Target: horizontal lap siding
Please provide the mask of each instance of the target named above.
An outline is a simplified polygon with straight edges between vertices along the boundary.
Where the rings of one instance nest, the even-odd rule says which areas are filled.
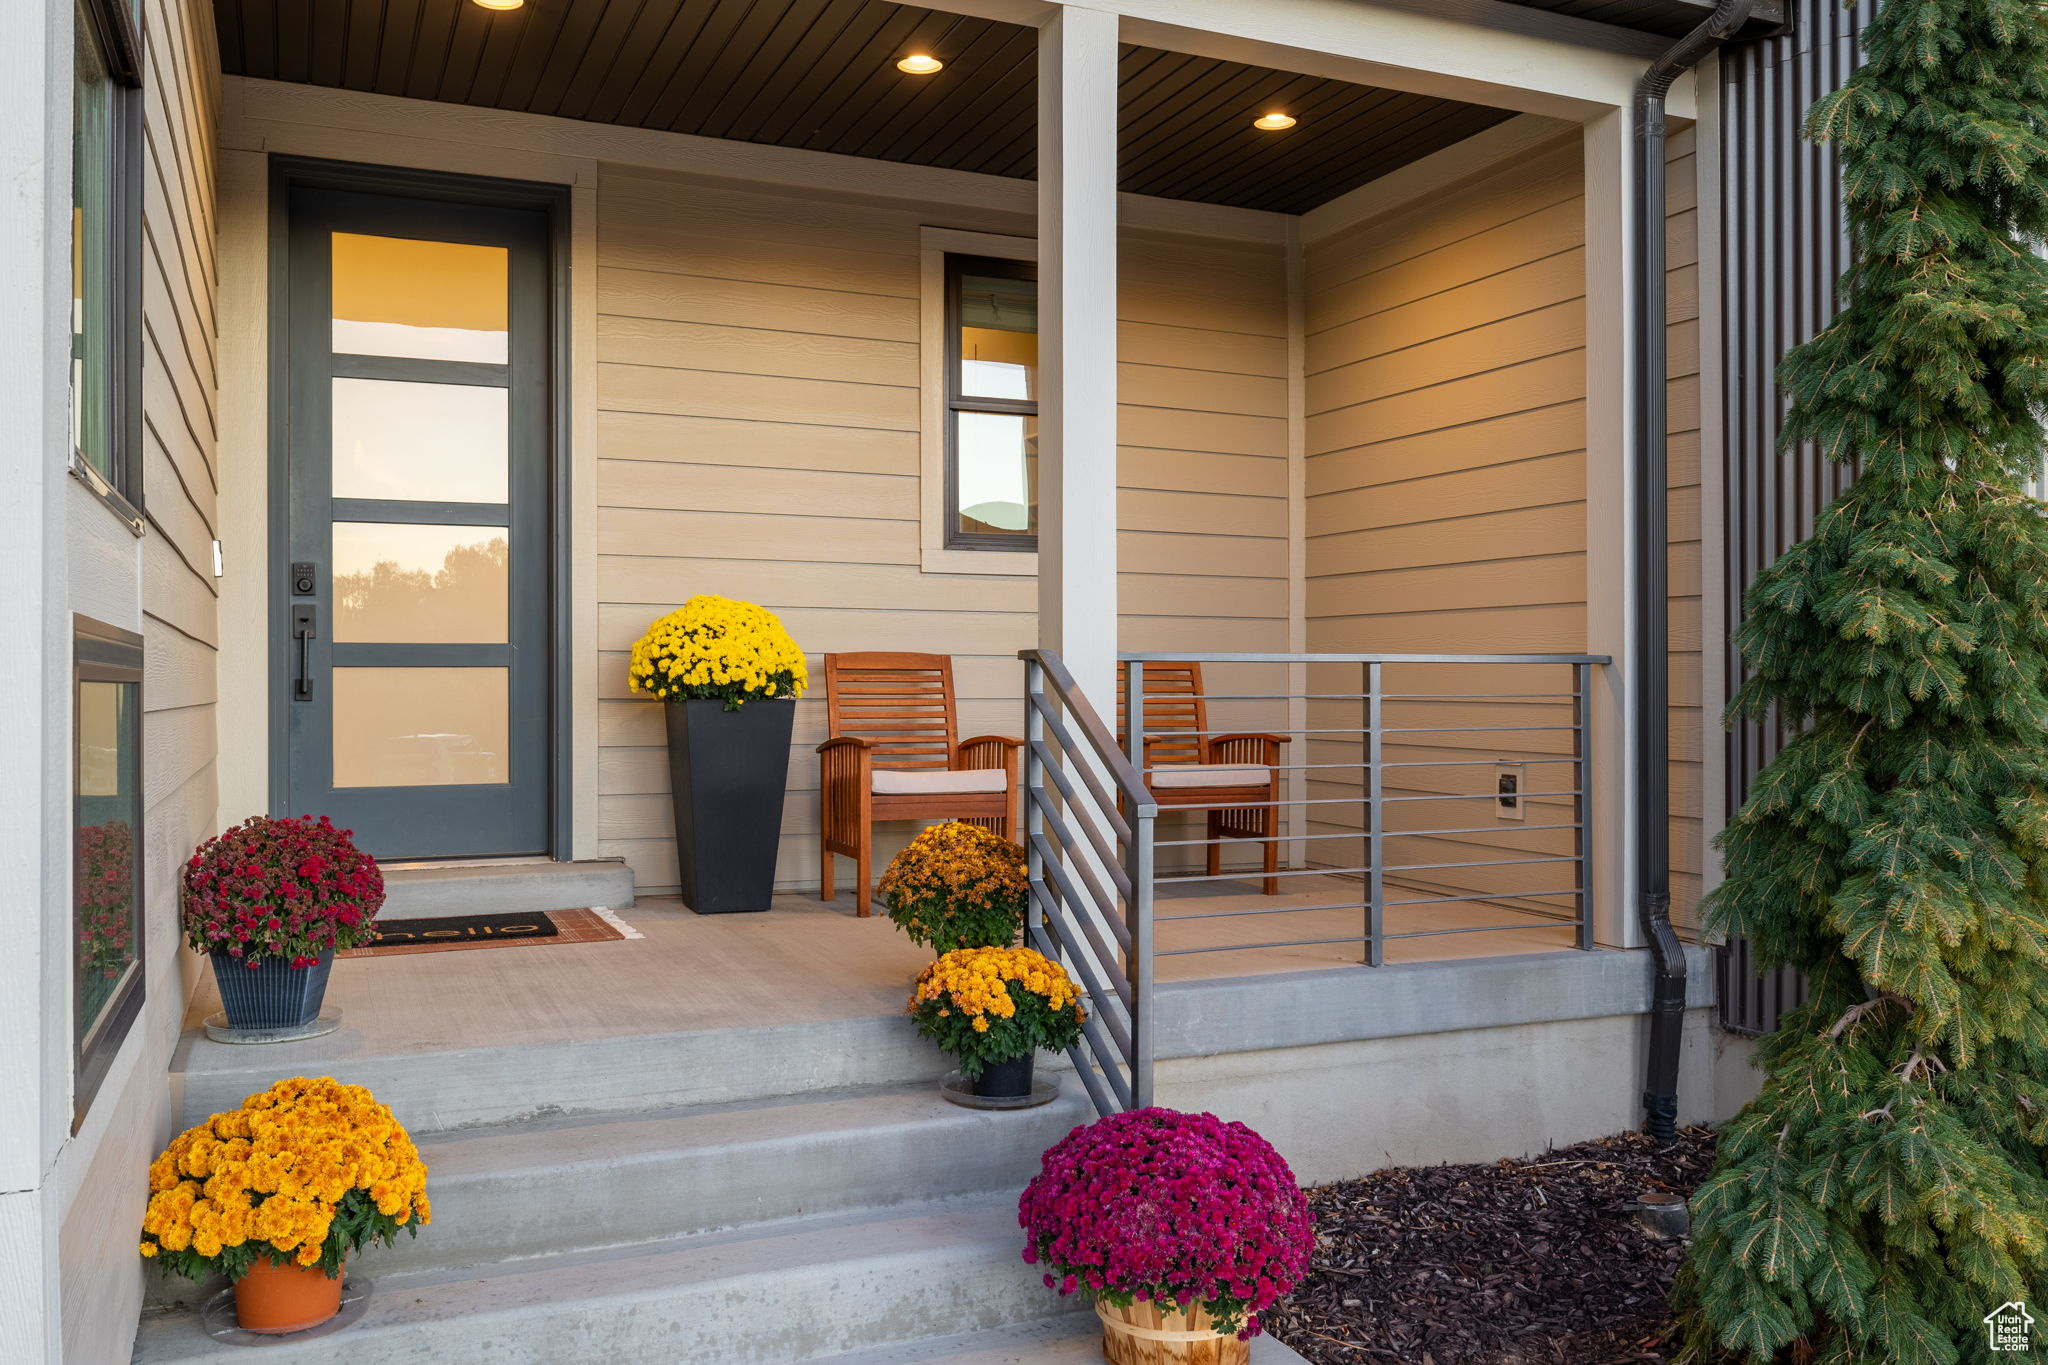
[[[211,16],[206,6],[146,0],[143,21],[145,63],[142,280],[143,292],[143,471],[148,530],[143,547],[142,600],[145,638],[146,814],[152,931],[150,950],[161,964],[173,960],[175,902],[172,873],[216,819],[215,734],[216,587],[212,572],[212,543],[217,533],[216,392],[217,383],[216,118],[219,95]]]
[[[95,1099],[89,1127],[62,1159],[73,1167],[63,1184],[71,1190],[59,1236],[64,1359],[86,1362],[128,1358],[143,1287],[132,1249],[137,1174],[166,1140],[171,1117],[163,1073],[183,1022],[191,958],[179,948],[176,872],[198,841],[214,831],[217,814],[217,619],[211,545],[217,533],[216,392],[216,130],[219,90],[212,15],[204,3],[144,0],[141,15],[144,72],[141,217],[142,372],[141,469],[146,528],[135,560],[103,566],[121,580],[92,583],[94,594],[139,592],[144,649],[143,737],[144,1007],[135,1027],[143,1040],[132,1069],[117,1068]]]
[[[1706,854],[1703,812],[1705,726],[1702,705],[1704,642],[1701,637],[1702,513],[1700,492],[1701,392],[1697,177],[1695,131],[1689,127],[1671,136],[1667,161],[1667,326],[1669,542],[1670,776],[1673,917],[1688,938],[1695,932]]]
[[[1015,654],[1036,642],[1036,582],[1029,577],[925,573],[919,565],[919,228],[926,224],[1028,236],[1031,222],[980,211],[934,211],[607,170],[600,179],[598,221],[600,852],[627,858],[643,892],[669,891],[676,882],[660,711],[626,687],[626,653],[648,621],[702,591],[757,601],[779,613],[816,668],[823,652],[883,648],[953,654],[963,733],[1020,733],[1022,668]],[[1160,648],[1283,649],[1286,609],[1284,264],[1280,252],[1161,235],[1131,236],[1121,256],[1120,596],[1127,645]],[[777,881],[788,889],[815,885],[818,853],[816,745],[825,737],[821,694],[799,703]],[[903,826],[884,836],[883,858],[910,832]]]
[[[1338,652],[1578,652],[1585,644],[1585,341],[1582,159],[1576,142],[1563,143],[1311,246],[1307,254],[1306,605],[1309,649]],[[1387,769],[1385,823],[1389,831],[1486,828],[1488,833],[1390,837],[1385,854],[1388,868],[1566,855],[1571,835],[1496,822],[1487,801],[1428,799],[1488,790],[1496,757],[1528,759],[1529,791],[1569,790],[1569,768],[1540,762],[1569,752],[1568,733],[1473,731],[1468,727],[1566,724],[1570,709],[1557,701],[1446,702],[1389,702],[1387,748],[1388,763],[1471,765]],[[1460,894],[1562,912],[1568,901],[1517,896],[1570,886],[1570,868],[1561,865],[1388,872],[1394,899]],[[1387,669],[1388,692],[1564,691],[1569,671],[1408,667]],[[1362,865],[1359,807],[1316,806],[1311,828],[1333,836],[1311,855],[1328,866]],[[1362,761],[1360,742],[1334,734],[1310,742],[1310,761],[1343,765]],[[1356,702],[1311,703],[1310,725],[1332,731],[1362,724]],[[1309,795],[1332,802],[1360,795],[1356,775],[1340,767],[1318,774]],[[1531,796],[1527,825],[1563,824],[1571,817],[1568,797]],[[1315,691],[1359,691],[1361,679],[1334,669],[1310,682]]]

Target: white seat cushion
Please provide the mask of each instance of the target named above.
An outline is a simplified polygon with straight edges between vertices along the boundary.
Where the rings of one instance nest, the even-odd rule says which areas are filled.
[[[922,794],[1000,793],[1007,789],[1008,779],[1004,768],[958,771],[930,769],[914,770],[877,769],[872,773],[872,791],[877,794]]]
[[[1164,765],[1154,769],[1148,775],[1151,786],[1157,789],[1263,787],[1269,783],[1272,769],[1260,765],[1199,764],[1190,763]]]

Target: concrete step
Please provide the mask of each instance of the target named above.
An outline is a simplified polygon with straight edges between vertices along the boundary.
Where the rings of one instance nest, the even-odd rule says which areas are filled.
[[[290,1075],[323,1075],[368,1087],[415,1136],[556,1117],[672,1109],[686,1106],[739,1103],[828,1091],[934,1083],[952,1067],[949,1059],[917,1034],[904,1014],[742,1028],[625,1036],[606,1035],[536,1043],[397,1051],[369,1047],[344,1012],[340,1031],[314,1040],[252,1047],[212,1042],[189,1030],[174,1055],[172,1068],[182,1090],[181,1124],[189,1127]],[[488,1015],[491,1000],[464,1000],[458,1008]],[[1041,1067],[1065,1068],[1065,1060],[1042,1055]]]
[[[362,1319],[326,1337],[278,1339],[263,1358],[270,1365],[664,1365],[701,1361],[718,1365],[783,1365],[1038,1321],[1081,1307],[1044,1289],[1037,1272],[1023,1263],[1013,1198],[899,1215],[822,1219],[616,1251],[513,1261],[483,1271],[395,1274],[377,1279]],[[133,1358],[134,1365],[240,1364],[241,1348],[212,1341],[189,1311],[145,1316]],[[535,1203],[548,1204],[552,1191],[541,1185],[530,1191]]]
[[[433,918],[476,913],[524,913],[588,907],[626,908],[634,903],[633,871],[620,859],[576,861],[513,861],[470,863],[401,863],[382,866],[387,895],[380,919]]]
[[[1057,1317],[975,1333],[906,1343],[825,1358],[819,1365],[1097,1365],[1104,1360],[1100,1325],[1092,1313],[1073,1312]],[[1251,1341],[1251,1365],[1305,1365],[1304,1358],[1281,1342],[1263,1334]]]
[[[551,1120],[426,1137],[419,1143],[430,1173],[434,1220],[419,1236],[364,1253],[364,1273],[484,1264],[514,1257],[640,1242],[806,1216],[847,1213],[994,1192],[1017,1193],[1037,1173],[1041,1153],[1093,1113],[1077,1079],[1068,1076],[1060,1098],[1042,1108],[996,1113],[974,1111],[946,1102],[931,1085],[755,1104]]]

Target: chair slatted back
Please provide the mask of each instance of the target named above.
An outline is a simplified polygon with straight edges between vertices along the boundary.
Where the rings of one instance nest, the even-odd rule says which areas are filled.
[[[862,652],[824,655],[829,737],[851,736],[874,743],[873,766],[878,769],[948,769],[957,743],[957,717],[950,655],[900,652]]]
[[[1192,662],[1147,662],[1141,668],[1140,683],[1144,696],[1144,736],[1150,743],[1146,766],[1202,762],[1209,725],[1200,663]],[[1119,736],[1127,735],[1128,665],[1120,664],[1117,693]]]

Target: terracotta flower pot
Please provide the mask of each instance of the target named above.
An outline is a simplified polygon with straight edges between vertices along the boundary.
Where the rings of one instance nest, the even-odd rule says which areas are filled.
[[[1200,1309],[1184,1312],[1163,1312],[1156,1303],[1140,1302],[1125,1308],[1099,1302],[1095,1309],[1103,1325],[1104,1356],[1113,1365],[1249,1365],[1249,1342],[1214,1331],[1208,1314]]]
[[[305,1330],[331,1319],[340,1310],[343,1282],[341,1273],[330,1278],[317,1266],[280,1265],[260,1257],[234,1286],[237,1321],[243,1329],[255,1332],[280,1334]]]

